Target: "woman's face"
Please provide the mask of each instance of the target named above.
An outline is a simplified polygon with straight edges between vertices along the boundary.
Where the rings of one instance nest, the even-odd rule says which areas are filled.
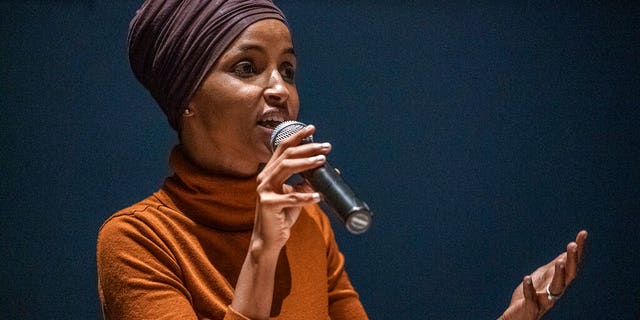
[[[298,93],[294,82],[296,59],[289,30],[280,20],[270,19],[256,22],[243,31],[219,59],[191,100],[189,106],[189,113],[184,114],[181,138],[188,157],[206,170],[213,172],[237,176],[247,176],[255,174],[260,163],[266,163],[271,156],[270,137],[274,127],[282,121],[297,119],[299,107]]]

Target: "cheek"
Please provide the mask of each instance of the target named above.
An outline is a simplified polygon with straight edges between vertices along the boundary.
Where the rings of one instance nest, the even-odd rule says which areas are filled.
[[[250,123],[255,117],[253,111],[257,105],[254,98],[255,94],[249,89],[240,87],[233,90],[221,90],[208,96],[206,105],[200,106],[204,108],[202,115],[207,124],[210,129],[223,128],[232,130],[237,127],[245,127],[246,123]]]
[[[297,119],[299,113],[300,105],[298,93],[296,88],[294,87],[288,91],[290,92],[289,99],[289,111],[295,120],[296,119]]]

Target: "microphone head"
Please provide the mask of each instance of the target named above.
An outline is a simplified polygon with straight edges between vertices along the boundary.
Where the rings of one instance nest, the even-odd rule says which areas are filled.
[[[276,126],[273,131],[271,136],[270,143],[273,152],[275,151],[278,145],[284,140],[288,138],[293,135],[307,126],[306,124],[296,121],[290,120],[292,121],[285,121]],[[304,144],[313,142],[313,137],[309,136],[304,139],[300,144]]]

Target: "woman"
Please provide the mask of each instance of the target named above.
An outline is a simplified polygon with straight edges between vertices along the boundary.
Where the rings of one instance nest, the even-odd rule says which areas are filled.
[[[106,221],[100,230],[97,247],[99,290],[105,318],[118,319],[264,319],[275,316],[281,319],[366,319],[367,315],[344,269],[344,259],[337,246],[328,220],[316,204],[321,197],[307,185],[293,186],[284,183],[291,175],[323,165],[332,147],[327,143],[299,144],[316,130],[311,125],[283,141],[273,153],[268,141],[274,127],[281,121],[297,119],[299,104],[295,83],[296,59],[289,30],[282,12],[271,1],[212,1],[146,0],[130,24],[129,43],[130,62],[135,75],[152,94],[179,135],[180,143],[172,150],[170,162],[174,174],[166,179],[160,190],[138,203],[115,214]],[[530,280],[538,286],[551,282],[552,293],[561,293],[573,278],[586,233],[564,254],[523,281],[523,288],[517,288],[504,319],[535,319],[551,307],[553,301],[536,298],[536,290]],[[566,261],[567,272],[557,268]]]

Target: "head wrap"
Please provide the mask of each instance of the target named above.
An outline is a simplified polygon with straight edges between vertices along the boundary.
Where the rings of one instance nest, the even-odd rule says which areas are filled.
[[[160,106],[175,130],[180,130],[181,115],[187,107],[190,99],[215,63],[226,49],[245,28],[259,20],[268,19],[277,19],[287,23],[282,11],[269,0],[146,0],[131,21],[128,34],[130,64],[135,76],[151,94]]]

